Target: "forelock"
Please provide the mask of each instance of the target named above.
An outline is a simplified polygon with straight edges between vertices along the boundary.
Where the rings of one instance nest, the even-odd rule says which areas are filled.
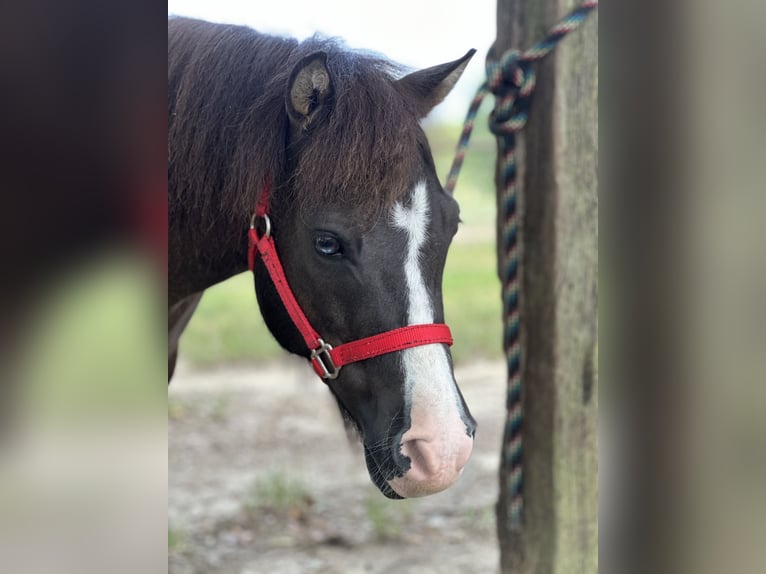
[[[393,85],[396,69],[387,61],[361,54],[345,52],[329,59],[327,63],[335,89],[333,107],[321,126],[317,126],[308,143],[302,150],[293,175],[293,187],[299,191],[301,204],[308,209],[330,202],[334,205],[354,210],[362,216],[373,216],[381,210],[387,209],[399,198],[408,191],[422,168],[422,133],[416,113]]]

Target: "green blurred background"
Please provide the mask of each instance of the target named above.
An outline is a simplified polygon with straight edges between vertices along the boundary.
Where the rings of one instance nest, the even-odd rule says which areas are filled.
[[[456,188],[456,197],[460,205],[462,223],[448,254],[443,286],[446,322],[451,326],[455,342],[451,352],[457,364],[476,359],[500,357],[501,351],[500,285],[495,272],[494,220],[495,214],[494,167],[496,143],[483,122],[477,122],[466,159]],[[217,365],[277,359],[285,354],[271,336],[261,318],[254,293],[252,276],[248,271],[207,290],[193,318],[181,339],[180,358],[195,367],[212,367]],[[450,167],[461,128],[460,124],[432,123],[425,125],[439,176],[443,183]]]

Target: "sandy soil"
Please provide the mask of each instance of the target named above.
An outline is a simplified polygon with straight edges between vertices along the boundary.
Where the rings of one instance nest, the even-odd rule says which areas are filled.
[[[394,573],[497,573],[498,555],[494,525],[494,504],[497,494],[497,468],[504,416],[504,369],[502,363],[482,363],[460,368],[456,376],[471,411],[479,424],[474,452],[459,482],[443,493],[419,500],[387,501],[369,481],[360,445],[348,440],[333,398],[302,361],[289,360],[275,365],[199,372],[181,364],[169,392],[169,523],[174,539],[169,552],[170,573]],[[269,487],[287,482],[301,485],[282,505]]]

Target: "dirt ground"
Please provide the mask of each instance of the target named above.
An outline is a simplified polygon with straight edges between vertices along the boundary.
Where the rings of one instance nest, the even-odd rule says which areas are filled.
[[[502,363],[480,363],[456,369],[458,383],[479,426],[472,456],[459,482],[443,493],[420,499],[397,501],[386,500],[370,482],[359,445],[348,440],[335,402],[303,361],[290,360],[267,367],[249,367],[201,372],[181,364],[169,390],[169,573],[313,573],[344,574],[367,573],[491,573],[499,571],[493,507],[497,494],[497,468],[504,417],[504,369]]]

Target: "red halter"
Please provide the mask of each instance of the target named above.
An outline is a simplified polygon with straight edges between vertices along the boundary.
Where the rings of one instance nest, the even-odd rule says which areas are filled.
[[[260,255],[284,305],[295,326],[300,332],[310,352],[310,360],[315,371],[323,380],[335,379],[344,365],[412,347],[431,344],[443,344],[452,345],[453,341],[449,327],[444,324],[426,324],[406,326],[334,347],[326,343],[313,328],[298,303],[289,285],[277,253],[273,237],[271,235],[271,224],[268,216],[269,186],[266,183],[252,218],[249,234],[248,262],[250,270],[254,271],[256,252]],[[258,236],[254,225],[259,217],[265,222],[265,230],[262,236]]]

